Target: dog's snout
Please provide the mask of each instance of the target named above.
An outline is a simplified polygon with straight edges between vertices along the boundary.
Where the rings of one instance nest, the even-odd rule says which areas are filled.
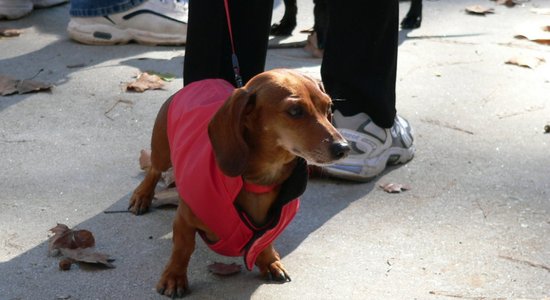
[[[334,142],[330,147],[331,154],[334,159],[341,159],[345,157],[349,153],[351,149],[348,143],[344,141],[345,142]]]

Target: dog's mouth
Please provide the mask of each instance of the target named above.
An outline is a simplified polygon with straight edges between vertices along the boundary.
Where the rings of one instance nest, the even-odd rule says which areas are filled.
[[[338,157],[332,157],[329,151],[323,151],[320,149],[316,149],[313,151],[308,151],[306,152],[296,148],[292,148],[290,152],[295,155],[305,159],[308,164],[317,166],[322,167],[330,166],[331,165],[347,156],[347,153]]]

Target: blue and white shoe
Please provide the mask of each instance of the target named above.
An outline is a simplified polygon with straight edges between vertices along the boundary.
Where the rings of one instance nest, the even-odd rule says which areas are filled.
[[[131,41],[143,44],[152,45],[181,45],[186,43],[186,39],[188,16],[188,0],[149,0],[125,12],[98,17],[76,17],[72,16],[67,28],[68,33],[71,38],[81,43],[93,45],[104,45],[125,44]]]
[[[391,165],[409,162],[413,157],[415,152],[415,148],[413,144],[413,131],[408,122],[404,118],[397,116],[392,128],[386,129],[377,126],[367,115],[363,113],[350,117],[344,117],[339,111],[335,111],[333,121],[335,126],[349,143],[352,149],[349,155],[345,158],[330,166],[323,168],[324,173],[337,178],[363,182],[368,181],[375,177],[383,171],[388,164]],[[349,128],[357,128],[356,130],[348,129]]]

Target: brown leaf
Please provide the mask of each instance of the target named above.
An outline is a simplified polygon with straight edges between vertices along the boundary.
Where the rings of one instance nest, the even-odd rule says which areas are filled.
[[[58,234],[63,234],[68,231],[70,231],[69,227],[64,224],[57,223],[56,227],[50,229],[51,232],[57,235]]]
[[[46,90],[50,90],[52,87],[52,85],[47,83],[31,80],[20,80],[17,86],[18,92],[20,94],[22,94],[39,91]]]
[[[22,34],[22,30],[18,29],[2,28],[0,30],[0,37],[16,37]]]
[[[175,185],[175,179],[174,175],[173,168],[169,168],[167,171],[162,173],[162,178],[166,187],[174,187]]]
[[[8,76],[0,75],[0,94],[3,96],[10,95],[16,93],[17,93],[17,84],[20,81]]]
[[[236,274],[240,272],[241,272],[242,266],[234,263],[228,264],[216,262],[214,263],[209,265],[208,268],[209,271],[217,275],[227,276]]]
[[[465,8],[466,12],[472,14],[481,15],[485,15],[488,13],[494,13],[494,9],[492,8],[488,8],[481,5],[473,5]]]
[[[115,260],[112,259],[106,254],[98,252],[94,252],[88,249],[71,249],[61,248],[60,250],[63,255],[64,256],[77,262],[80,262],[94,264],[98,264],[110,268],[116,268],[111,262]]]
[[[93,235],[90,231],[86,230],[78,230],[74,231],[70,229],[64,224],[57,224],[57,226],[49,230],[55,234],[50,238],[49,243],[49,252],[51,256],[56,256],[59,250],[65,248],[70,249],[83,248],[87,248],[95,246],[95,240]]]
[[[155,194],[152,204],[152,207],[159,208],[157,207],[174,206],[178,206],[180,200],[179,195],[176,188],[170,188],[163,190]]]
[[[542,64],[545,62],[545,59],[541,57],[527,56],[517,56],[511,58],[504,63],[509,64],[510,64],[519,66],[533,69]]]
[[[385,192],[390,193],[398,193],[406,191],[411,189],[409,185],[404,184],[392,183],[388,183],[384,184],[380,184],[379,187],[381,187]]]
[[[550,44],[550,25],[545,23],[528,23],[519,27],[518,31],[519,33],[514,37],[520,39],[525,39],[542,44]]]
[[[140,152],[139,162],[141,170],[145,170],[150,168],[151,166],[151,151],[149,150],[142,149]]]
[[[126,87],[127,90],[133,90],[137,92],[144,92],[145,90],[152,89],[162,89],[164,86],[163,80],[158,76],[156,75],[151,75],[145,72],[143,73],[139,74],[136,81],[129,83]]]
[[[65,259],[60,260],[59,265],[60,270],[61,270],[65,271],[70,270],[71,266],[74,261],[72,259],[68,258],[63,258]]]
[[[496,0],[496,3],[500,5],[504,5],[508,7],[512,7],[516,5],[516,4],[515,0]]]
[[[21,94],[38,91],[45,90],[49,90],[53,87],[51,84],[30,80],[20,80],[10,77],[11,76],[0,75],[0,94],[3,96],[14,94],[16,93]]]

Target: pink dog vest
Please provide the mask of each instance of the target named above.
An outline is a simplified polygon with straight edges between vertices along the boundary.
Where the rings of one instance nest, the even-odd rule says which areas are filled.
[[[282,233],[299,209],[299,196],[304,192],[307,181],[307,170],[305,161],[301,158],[291,177],[284,183],[271,215],[271,220],[265,225],[261,227],[254,226],[244,212],[233,204],[243,185],[242,177],[228,177],[221,172],[217,165],[207,130],[208,124],[215,113],[230,96],[235,87],[223,79],[209,79],[195,82],[187,86],[174,95],[169,108],[167,130],[177,188],[182,200],[190,207],[194,214],[212,230],[221,239],[214,243],[209,242],[203,234],[200,235],[210,248],[220,254],[228,256],[244,256],[245,265],[251,271],[258,255]]]

